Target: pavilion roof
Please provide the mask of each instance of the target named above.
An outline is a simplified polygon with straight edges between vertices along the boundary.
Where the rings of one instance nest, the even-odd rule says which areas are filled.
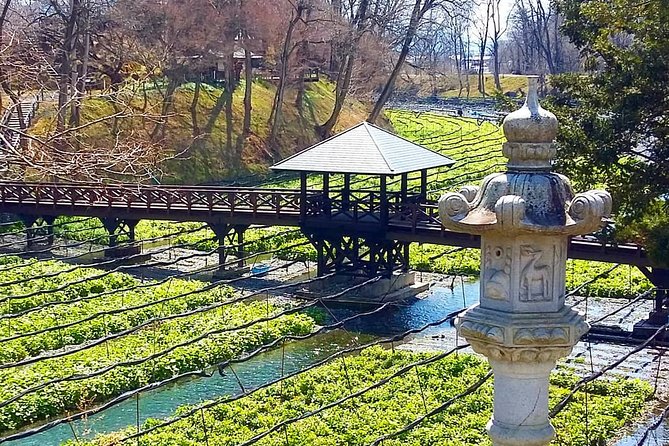
[[[455,161],[438,153],[416,144],[370,123],[363,122],[355,126],[287,158],[270,167],[274,170],[380,175],[395,175],[444,166],[451,166]]]

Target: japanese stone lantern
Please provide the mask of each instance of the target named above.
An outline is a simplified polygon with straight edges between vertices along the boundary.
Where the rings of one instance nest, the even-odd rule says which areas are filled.
[[[480,303],[469,309],[455,321],[458,331],[470,344],[474,350],[488,358],[494,373],[494,414],[487,428],[495,446],[523,445],[532,446],[548,445],[556,433],[548,420],[548,393],[549,375],[558,359],[567,355],[589,327],[580,314],[565,304],[565,276],[569,236],[591,233],[599,229],[603,218],[611,213],[611,196],[603,190],[595,190],[574,195],[568,177],[552,172],[551,161],[556,154],[555,138],[558,126],[556,116],[540,107],[537,96],[537,77],[529,77],[528,95],[524,106],[504,119],[503,130],[507,140],[503,147],[504,156],[508,158],[507,171],[487,176],[480,187],[468,186],[455,193],[446,193],[439,201],[441,224],[453,231],[481,235],[481,262]]]

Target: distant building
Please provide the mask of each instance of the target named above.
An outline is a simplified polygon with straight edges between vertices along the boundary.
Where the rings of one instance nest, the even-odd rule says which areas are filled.
[[[481,65],[483,69],[483,73],[491,73],[490,64],[491,60],[491,56],[485,56],[481,59],[480,57],[471,57],[464,60],[465,65],[470,72],[477,73],[479,72]]]
[[[492,60],[491,56],[486,55],[481,60],[480,56],[471,56],[467,58],[460,59],[461,70],[474,74],[478,73],[482,64],[483,69],[483,73],[487,74],[492,72],[490,67]],[[450,58],[453,63],[454,68],[457,68],[456,57],[451,55]]]

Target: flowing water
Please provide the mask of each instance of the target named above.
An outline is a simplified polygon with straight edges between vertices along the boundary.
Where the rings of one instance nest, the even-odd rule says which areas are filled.
[[[663,422],[657,429],[649,431],[650,424],[646,424],[641,426],[632,434],[624,438],[615,444],[615,446],[664,446],[669,445],[669,420],[665,419]],[[648,430],[648,432],[644,440],[644,436]]]
[[[454,289],[436,286],[423,299],[413,299],[370,316],[353,321],[342,330],[337,330],[303,341],[287,344],[285,349],[284,368],[285,373],[298,370],[316,362],[345,347],[400,333],[441,319],[453,311],[464,308],[478,301],[479,291],[478,282],[456,282]],[[239,393],[240,389],[236,378],[229,373],[222,377],[217,373],[210,378],[195,378],[142,394],[138,400],[132,399],[117,405],[85,420],[60,425],[42,433],[24,439],[6,443],[10,446],[56,446],[67,440],[74,439],[74,432],[78,439],[89,439],[98,434],[111,432],[136,425],[138,420],[137,404],[139,404],[139,422],[143,423],[149,418],[162,418],[171,416],[177,407],[187,404],[196,404],[206,400]],[[281,377],[282,349],[277,349],[258,356],[252,360],[233,366],[246,390]],[[333,319],[341,319],[356,314],[360,309],[344,308],[331,309]],[[443,331],[447,326],[428,329],[420,336],[429,336],[436,331]]]

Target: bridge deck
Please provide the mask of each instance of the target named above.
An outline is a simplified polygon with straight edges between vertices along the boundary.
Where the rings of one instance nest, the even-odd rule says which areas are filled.
[[[301,226],[307,221],[311,225],[330,226],[356,233],[362,228],[374,231],[384,231],[386,238],[394,240],[480,248],[480,237],[445,230],[439,223],[437,205],[403,201],[400,194],[389,192],[382,197],[377,191],[353,191],[346,201],[333,197],[323,204],[320,192],[282,189],[176,186],[77,184],[61,184],[0,182],[0,212],[37,216],[53,216],[66,215],[87,217],[192,221],[220,224]],[[607,245],[588,237],[571,239],[569,253],[571,258],[650,266],[649,261],[637,245]],[[378,211],[384,200],[388,210],[388,221],[383,223],[378,217]],[[308,203],[301,203],[304,195]]]

